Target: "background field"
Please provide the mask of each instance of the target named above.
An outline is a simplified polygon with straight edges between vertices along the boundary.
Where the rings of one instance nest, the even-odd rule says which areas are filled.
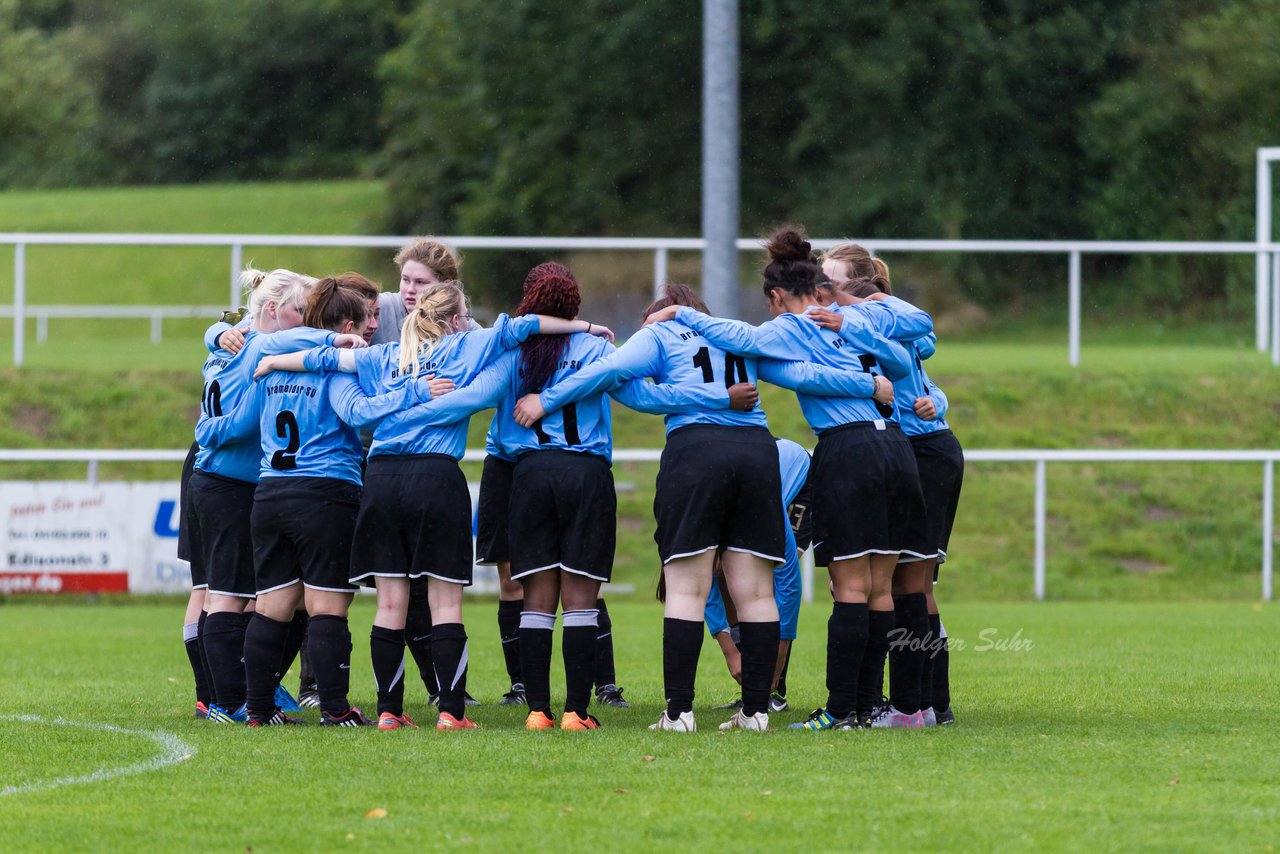
[[[484,729],[471,733],[221,729],[190,718],[191,698],[174,607],[11,606],[1,621],[0,790],[144,762],[162,751],[143,737],[24,722],[8,716],[32,715],[166,732],[183,740],[186,762],[135,776],[0,796],[0,842],[9,850],[87,850],[103,844],[149,850],[221,850],[514,848],[855,850],[918,849],[965,850],[1269,850],[1280,830],[1272,715],[1280,698],[1275,676],[1276,610],[1248,604],[970,604],[947,607],[946,624],[966,646],[951,655],[957,725],[947,729],[896,732],[720,734],[714,728],[727,714],[707,708],[734,695],[712,643],[704,644],[696,709],[700,730],[688,738],[647,732],[660,707],[660,610],[650,603],[613,606],[619,676],[636,708],[598,712],[607,729],[598,733],[526,733],[519,712],[492,704],[505,687],[491,601],[468,606],[473,692],[486,702],[472,713]],[[775,727],[799,719],[820,701],[825,613],[818,607],[805,609],[791,675],[793,712],[772,717]],[[353,695],[358,704],[372,702],[366,644],[372,610],[363,602],[354,613]],[[409,715],[430,721],[416,674],[410,680]],[[563,691],[557,655],[552,696]]]

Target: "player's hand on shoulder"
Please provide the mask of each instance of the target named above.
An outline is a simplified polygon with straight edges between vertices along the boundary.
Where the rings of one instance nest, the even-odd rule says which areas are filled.
[[[357,349],[367,347],[369,343],[364,340],[363,336],[348,333],[337,335],[333,341],[333,346],[345,349]]]
[[[224,332],[218,337],[217,344],[220,348],[233,355],[237,354],[244,347],[246,338],[244,332],[240,329],[234,326]]]
[[[610,343],[614,343],[615,339],[615,333],[609,328],[602,325],[589,323],[588,332],[592,335],[603,338]]]
[[[253,376],[254,380],[259,380],[268,374],[276,370],[275,364],[276,357],[269,355],[260,359],[255,369]]]
[[[452,380],[445,378],[438,378],[433,374],[421,378],[420,381],[424,382],[429,392],[431,400],[454,391],[456,387]]]
[[[822,327],[838,333],[844,324],[844,316],[839,312],[821,308],[811,308],[806,311],[806,316]]]
[[[672,305],[655,312],[646,317],[643,325],[646,326],[651,324],[675,319],[677,317],[679,306]]]
[[[518,401],[514,411],[515,420],[523,427],[530,428],[546,414],[538,394],[527,394]]]
[[[741,411],[750,411],[758,405],[759,395],[756,385],[752,383],[737,383],[729,387],[728,392],[730,409]]]

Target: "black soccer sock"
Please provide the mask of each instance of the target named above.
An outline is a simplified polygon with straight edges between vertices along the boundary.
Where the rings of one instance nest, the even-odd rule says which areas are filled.
[[[778,683],[776,691],[784,699],[787,695],[787,676],[792,652],[794,648],[794,639],[792,644],[788,646],[782,669],[779,675]]]
[[[595,604],[598,612],[594,672],[594,683],[597,690],[606,686],[616,686],[616,677],[612,630],[612,623],[604,600],[600,597]]]
[[[949,644],[940,615],[930,615],[930,622],[932,630],[937,638],[936,655],[934,661],[932,685],[932,696],[934,707],[937,711],[943,711],[950,708],[951,702],[949,687]]]
[[[704,623],[700,621],[692,621],[664,617],[663,650],[664,685],[668,719],[675,720],[683,713],[691,711],[694,698],[697,667],[703,640]]]
[[[290,624],[290,629],[283,652],[279,671],[282,678],[290,670],[298,656],[305,642],[309,624],[309,615],[303,610],[295,611]]]
[[[932,627],[932,615],[925,614],[929,619],[929,631],[926,636],[924,645],[925,656],[920,681],[920,709],[934,708],[933,698],[932,683],[938,645],[938,638]]]
[[[574,712],[585,718],[590,700],[593,680],[597,661],[598,613],[596,609],[565,610],[563,617],[562,655],[565,670],[566,684],[565,712]]]
[[[310,618],[307,628],[307,648],[315,670],[317,685],[322,711],[334,718],[348,713],[350,706],[348,700],[352,643],[347,618],[334,615],[317,615]]]
[[[437,682],[440,688],[439,711],[460,720],[465,716],[465,698],[468,657],[467,635],[463,623],[443,623],[435,626],[433,630],[432,652]]]
[[[555,615],[550,613],[523,611],[520,618],[519,641],[522,675],[524,680],[527,703],[531,711],[541,711],[550,715],[550,693],[549,676]]]
[[[826,709],[833,717],[845,717],[855,709],[858,696],[860,667],[867,644],[869,629],[868,607],[866,603],[847,603],[838,601],[833,603],[832,613],[828,623],[826,682],[828,691]]]
[[[411,581],[405,632],[406,643],[414,659],[429,697],[433,697],[440,693],[432,662],[432,623],[427,594],[427,587],[425,583],[417,581]]]
[[[316,687],[314,669],[311,665],[310,657],[304,645],[299,652],[300,675],[299,682],[299,693],[300,695],[316,691]]]
[[[858,691],[855,709],[859,715],[869,715],[885,694],[884,685],[884,671],[890,645],[890,634],[896,626],[896,616],[894,611],[868,610],[868,637],[858,677]]]
[[[379,715],[387,711],[399,717],[403,714],[404,675],[405,663],[405,633],[403,629],[394,629],[373,625],[370,635],[370,654],[377,692],[377,711]]]
[[[769,695],[777,659],[780,636],[780,621],[756,622],[739,622],[741,640],[742,714],[748,716],[769,710]]]
[[[204,652],[203,637],[204,626],[208,615],[208,611],[202,610],[197,623],[197,636],[199,640],[198,648],[201,669],[206,692],[206,699],[202,701],[207,704],[213,701],[213,682],[210,673],[209,664]]]
[[[520,614],[523,609],[523,599],[508,601],[499,600],[497,616],[500,638],[510,684],[514,685],[523,683],[520,665],[519,636]]]
[[[193,675],[196,699],[198,703],[203,703],[207,707],[212,700],[211,686],[206,674],[206,668],[203,657],[203,646],[199,621],[183,625],[183,636],[184,646]]]
[[[225,712],[234,713],[246,700],[246,672],[244,660],[245,635],[250,615],[234,612],[216,612],[209,615],[204,627],[204,647],[212,678],[215,701]]]
[[[895,596],[896,631],[894,641],[889,655],[891,702],[898,711],[908,714],[913,714],[921,709],[920,682],[927,653],[925,649],[925,637],[929,631],[927,601],[923,593]]]
[[[255,612],[250,619],[244,636],[244,662],[249,715],[260,718],[270,717],[276,711],[274,693],[281,677],[279,670],[284,648],[290,629],[290,623],[275,620]]]

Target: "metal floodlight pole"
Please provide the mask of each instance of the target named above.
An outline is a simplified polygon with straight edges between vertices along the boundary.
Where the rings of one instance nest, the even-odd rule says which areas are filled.
[[[703,254],[703,297],[713,312],[724,316],[738,316],[738,253],[736,244],[739,228],[739,31],[737,0],[704,0],[703,107],[703,177],[702,233],[706,242]]]

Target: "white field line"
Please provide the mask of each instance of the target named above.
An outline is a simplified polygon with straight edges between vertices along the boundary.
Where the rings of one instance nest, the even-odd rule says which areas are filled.
[[[195,747],[169,733],[161,731],[128,729],[108,724],[76,721],[30,715],[0,715],[0,721],[15,721],[46,726],[58,726],[114,733],[149,738],[161,749],[161,753],[146,762],[111,768],[100,768],[88,774],[65,776],[50,780],[38,780],[0,788],[0,797],[50,790],[76,784],[101,782],[121,777],[143,773],[170,766],[189,759],[197,752]]]

